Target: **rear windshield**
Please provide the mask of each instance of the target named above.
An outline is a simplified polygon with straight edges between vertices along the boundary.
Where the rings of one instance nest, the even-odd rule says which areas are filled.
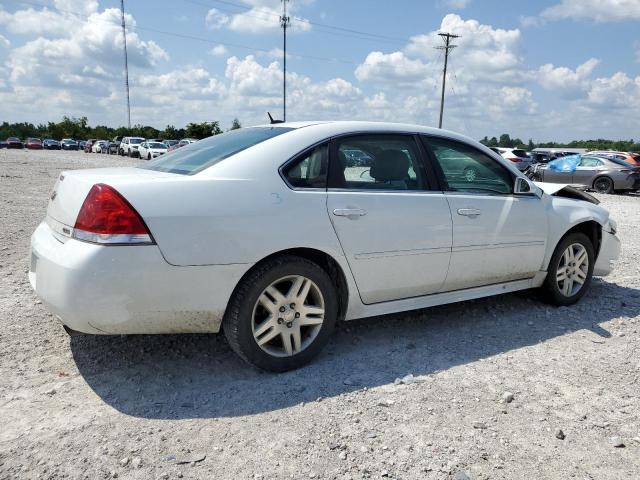
[[[215,135],[173,151],[145,164],[141,168],[180,174],[195,174],[241,151],[267,140],[292,130],[286,127],[254,127],[243,129],[234,130],[223,134]]]
[[[514,155],[520,158],[528,158],[528,155],[526,151],[517,149],[514,149],[513,152]]]

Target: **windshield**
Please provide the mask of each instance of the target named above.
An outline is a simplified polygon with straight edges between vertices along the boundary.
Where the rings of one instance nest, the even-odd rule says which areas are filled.
[[[143,142],[145,140],[141,138],[130,138],[130,143],[133,144],[139,144]]]
[[[267,140],[292,130],[286,127],[256,127],[252,128],[240,129],[206,138],[206,139],[193,143],[164,155],[140,167],[141,168],[180,174],[195,174],[241,151]]]

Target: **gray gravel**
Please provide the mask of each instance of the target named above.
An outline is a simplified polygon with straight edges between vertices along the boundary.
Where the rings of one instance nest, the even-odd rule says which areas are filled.
[[[105,337],[69,337],[34,296],[27,279],[29,236],[41,220],[57,173],[63,169],[134,164],[130,159],[77,152],[0,151],[0,478],[189,478],[278,479],[282,478],[353,479],[367,478],[520,479],[640,479],[640,356],[639,352],[640,276],[640,198],[631,195],[599,197],[617,218],[624,251],[616,273],[593,284],[591,292],[576,307],[555,309],[537,302],[527,292],[343,324],[326,350],[311,366],[281,375],[261,373],[240,362],[218,335],[196,335]]]

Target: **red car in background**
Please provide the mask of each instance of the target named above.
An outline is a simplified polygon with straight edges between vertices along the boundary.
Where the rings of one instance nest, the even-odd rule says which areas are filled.
[[[87,153],[91,153],[92,150],[91,150],[93,143],[94,143],[98,140],[96,139],[91,139],[87,140],[84,146],[84,152]]]
[[[42,141],[38,138],[27,138],[25,146],[28,149],[40,150],[43,149]]]
[[[6,148],[20,149],[24,148],[24,146],[22,142],[19,138],[15,137],[8,137],[6,142],[7,144]]]

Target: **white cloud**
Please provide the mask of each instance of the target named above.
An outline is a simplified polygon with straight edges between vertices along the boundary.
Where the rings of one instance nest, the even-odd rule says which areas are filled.
[[[636,0],[561,0],[560,3],[546,9],[542,12],[541,16],[548,20],[573,19],[587,19],[599,22],[621,21],[636,20],[640,19],[640,1]]]
[[[207,13],[205,19],[205,23],[207,27],[213,30],[216,30],[221,28],[229,23],[229,16],[225,14],[214,8],[211,8]]]
[[[280,17],[282,13],[282,5],[280,0],[244,0],[248,4],[249,10],[234,14],[226,14],[214,8],[209,10],[205,19],[206,25],[212,29],[219,29],[225,27],[237,32],[246,33],[262,33],[270,31],[276,31],[280,29]],[[299,10],[301,6],[308,3],[309,2],[302,2],[289,3],[289,10],[288,14],[291,20],[290,27],[295,32],[303,32],[311,29],[311,24],[303,18],[294,14]]]
[[[618,72],[610,77],[600,78],[593,81],[588,92],[588,100],[590,104],[601,107],[610,108],[618,108],[627,109],[631,112],[635,111],[636,107],[640,101],[640,75],[634,79],[629,77],[626,73]]]
[[[223,45],[218,45],[211,48],[208,53],[212,56],[223,56],[227,54],[228,54],[228,49]]]
[[[458,10],[466,8],[471,2],[471,0],[446,0],[445,4],[450,8]]]
[[[387,54],[377,51],[368,54],[364,62],[357,67],[355,71],[355,75],[357,79],[363,82],[382,83],[404,83],[423,82],[428,74],[429,70],[429,66],[418,59],[408,59],[403,52],[395,52]]]
[[[589,87],[589,83],[588,78],[596,67],[601,62],[597,59],[591,58],[573,70],[567,67],[556,67],[552,64],[547,64],[543,65],[539,68],[536,76],[540,85],[547,90],[557,91],[568,98],[577,97],[584,93]]]
[[[0,35],[0,47],[3,47],[8,49],[11,45],[11,43],[6,37],[1,34]]]

